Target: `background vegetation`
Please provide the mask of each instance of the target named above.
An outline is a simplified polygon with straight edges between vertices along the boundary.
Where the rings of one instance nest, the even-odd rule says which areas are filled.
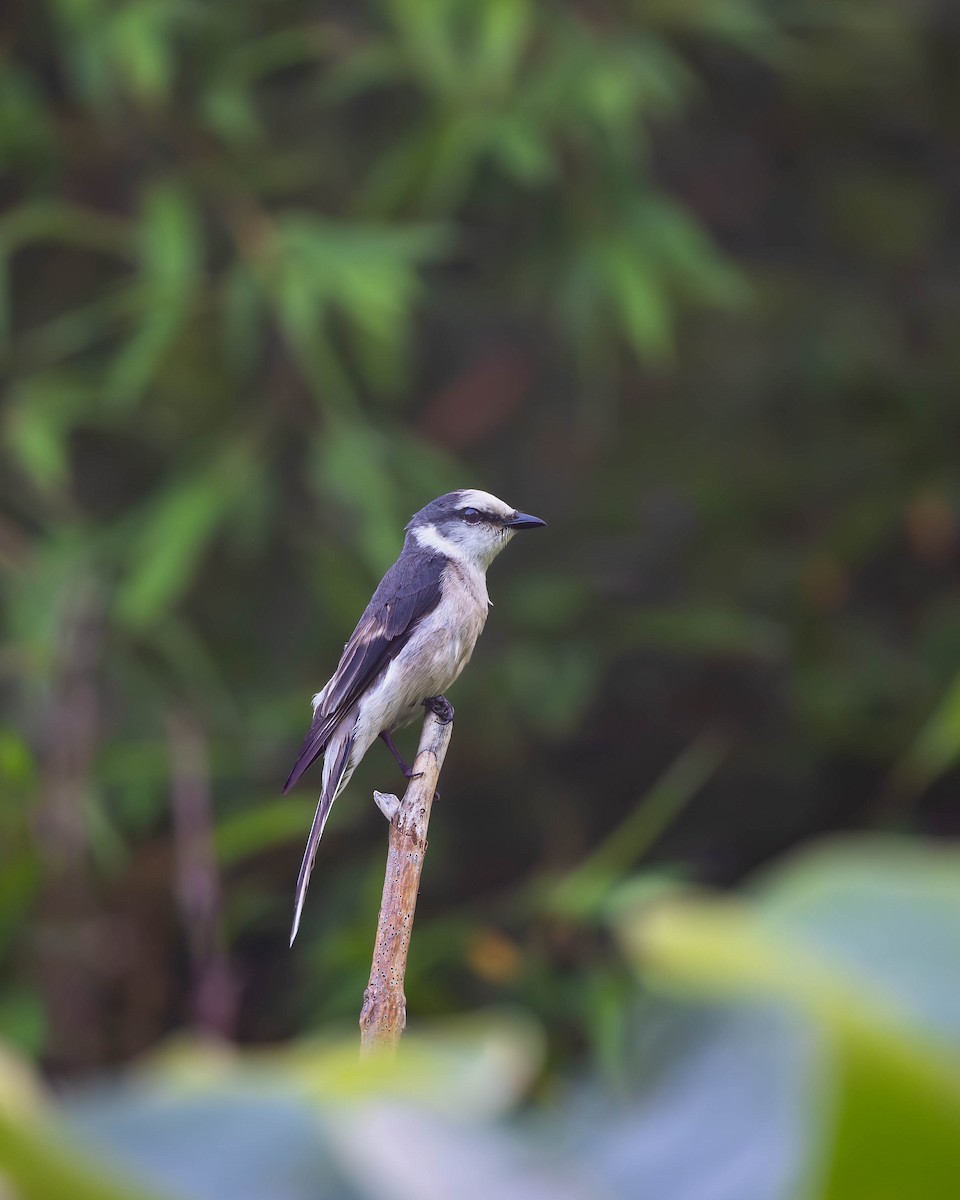
[[[0,1030],[10,1051],[74,1087],[186,1030],[241,1044],[292,1043],[276,1072],[314,1097],[381,1091],[298,1039],[355,1020],[368,967],[386,840],[370,791],[398,783],[390,757],[371,751],[326,833],[297,950],[286,950],[293,882],[316,796],[277,796],[321,685],[414,510],[450,486],[482,486],[549,520],[549,531],[515,544],[490,573],[495,609],[475,660],[453,695],[459,716],[433,833],[408,983],[409,1010],[421,1021],[509,1003],[515,1012],[444,1050],[427,1036],[417,1077],[470,1094],[458,1132],[418,1124],[425,1161],[488,1164],[483,1193],[689,1196],[947,1197],[957,1172],[957,938],[956,860],[929,841],[954,837],[960,732],[958,502],[960,29],[948,3],[727,0],[423,0],[311,5],[298,0],[54,0],[5,8],[0,50],[0,896]],[[236,1180],[204,1176],[205,1128],[262,1153],[264,1195],[395,1196],[371,1165],[375,1116],[316,1132],[316,1116],[271,1115],[254,1079],[245,1126],[230,1127],[211,1092],[191,1111],[178,1082],[178,1144],[148,1094],[74,1100],[74,1127],[182,1195],[238,1195]],[[0,1090],[16,1120],[0,1129],[0,1170],[26,1195],[81,1194],[75,1162],[56,1162],[32,1118],[30,1075],[11,1061]],[[799,862],[753,874],[803,842],[842,831],[868,838]],[[530,1118],[525,1147],[501,1145],[496,1117],[524,1098]],[[743,905],[672,900],[688,884],[744,889]],[[277,1183],[289,1128],[300,1128],[308,1165]],[[516,1174],[534,1143],[552,1175]],[[554,1159],[575,1147],[585,1190]],[[223,1069],[195,1051],[206,1089]],[[500,1064],[467,1088],[465,1064]],[[257,1167],[235,1160],[252,1197]]]

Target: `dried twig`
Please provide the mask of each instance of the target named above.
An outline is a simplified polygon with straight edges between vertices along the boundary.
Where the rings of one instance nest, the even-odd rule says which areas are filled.
[[[374,952],[369,983],[366,989],[360,1020],[362,1053],[367,1054],[378,1048],[395,1050],[406,1023],[404,977],[425,851],[430,813],[439,775],[452,733],[452,722],[443,723],[432,711],[428,711],[423,726],[414,771],[402,801],[393,796],[376,793],[377,803],[390,819],[389,849]]]

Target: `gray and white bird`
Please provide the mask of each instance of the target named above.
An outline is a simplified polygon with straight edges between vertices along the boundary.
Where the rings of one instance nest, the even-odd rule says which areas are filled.
[[[296,938],[315,854],[332,804],[373,742],[382,737],[406,775],[411,774],[392,741],[392,732],[414,721],[421,706],[427,705],[448,721],[454,713],[442,693],[457,679],[470,658],[489,611],[485,569],[518,531],[546,525],[545,521],[512,508],[488,492],[466,489],[439,496],[411,518],[400,557],[386,572],[346,646],[334,675],[313,699],[313,722],[282,793],[289,791],[318,756],[323,753],[322,789],[299,873],[290,943]]]

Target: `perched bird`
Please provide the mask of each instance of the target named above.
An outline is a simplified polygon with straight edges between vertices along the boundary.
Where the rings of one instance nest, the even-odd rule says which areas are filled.
[[[427,706],[449,722],[454,712],[442,693],[459,677],[484,626],[489,603],[484,572],[517,531],[546,525],[542,519],[517,511],[487,492],[465,488],[437,498],[412,517],[400,556],[383,577],[344,650],[334,675],[313,700],[313,722],[282,793],[289,791],[318,756],[324,754],[321,793],[299,872],[290,944],[296,937],[316,852],[332,804],[373,742],[381,737],[407,776],[411,774],[393,742],[391,733],[413,721],[420,707]]]

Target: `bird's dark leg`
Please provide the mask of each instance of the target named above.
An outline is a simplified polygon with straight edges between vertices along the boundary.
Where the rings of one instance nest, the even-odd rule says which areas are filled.
[[[384,742],[398,764],[405,778],[411,778],[419,776],[420,773],[415,773],[412,768],[406,763],[395,744],[390,734],[386,731],[382,731],[379,736]]]
[[[388,732],[384,731],[379,736],[384,742],[399,765],[404,776],[409,779],[421,777],[421,772],[415,772],[403,759],[391,736]],[[377,799],[378,805],[390,821],[394,814],[388,812]],[[434,794],[435,800],[439,800],[440,794],[437,790]],[[375,793],[376,797],[380,793]]]
[[[449,724],[453,719],[455,714],[455,710],[448,700],[442,695],[427,697],[423,702],[424,707],[435,714],[443,724]]]

